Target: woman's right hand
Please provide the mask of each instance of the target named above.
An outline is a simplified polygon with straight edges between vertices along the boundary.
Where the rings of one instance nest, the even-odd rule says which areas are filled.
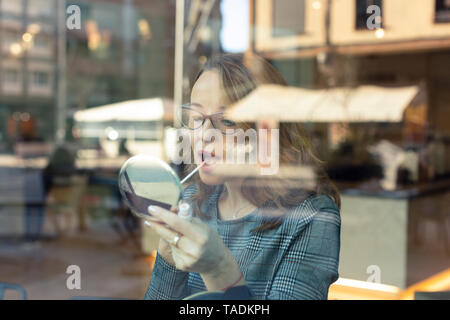
[[[168,263],[175,267],[175,262],[172,255],[172,251],[171,246],[167,241],[162,238],[160,238],[158,246],[158,254]],[[175,208],[170,210],[177,214],[178,210],[179,209]],[[149,228],[148,226],[145,227]]]
[[[158,247],[158,254],[168,263],[175,267],[175,262],[172,256],[172,252],[170,244],[165,240],[161,238],[160,239]]]

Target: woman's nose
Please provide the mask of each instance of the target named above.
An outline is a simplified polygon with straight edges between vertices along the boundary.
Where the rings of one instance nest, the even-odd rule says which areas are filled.
[[[217,133],[209,131],[212,130],[216,130],[213,125],[211,121],[211,119],[205,119],[205,121],[202,128],[202,134],[201,136],[203,143],[210,143],[216,140],[215,139],[211,137],[215,137]]]
[[[203,124],[203,130],[212,129],[213,127],[211,120],[211,119],[208,118],[207,120],[206,118]]]

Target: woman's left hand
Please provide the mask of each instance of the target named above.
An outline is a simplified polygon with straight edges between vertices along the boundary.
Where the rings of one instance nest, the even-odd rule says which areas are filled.
[[[193,218],[192,221],[185,220],[172,212],[156,206],[150,206],[149,213],[162,221],[160,222],[152,221],[147,225],[161,237],[171,244],[172,250],[172,256],[177,269],[189,272],[196,272],[208,276],[221,277],[227,273],[233,263],[237,264],[228,248],[225,245],[217,232],[197,218]],[[173,242],[178,234],[179,239],[175,247]]]

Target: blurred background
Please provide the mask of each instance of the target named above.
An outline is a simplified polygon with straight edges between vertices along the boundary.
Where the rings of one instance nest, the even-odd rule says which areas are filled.
[[[221,52],[256,53],[266,58],[278,69],[298,96],[287,112],[292,113],[291,121],[303,122],[329,175],[339,188],[342,199],[342,216],[340,279],[330,291],[330,298],[410,298],[404,292],[450,290],[450,78],[450,0],[109,0],[72,1],[56,0],[0,0],[0,295],[6,289],[5,297],[15,299],[25,292],[28,299],[68,299],[81,296],[142,299],[150,279],[158,239],[143,228],[122,202],[117,186],[117,175],[123,162],[134,154],[148,153],[169,161],[177,119],[177,106],[188,101],[194,76],[212,55]],[[80,266],[81,289],[69,290],[66,269],[72,265]],[[275,99],[290,102],[293,97],[282,91]],[[373,4],[379,11],[366,11]]]

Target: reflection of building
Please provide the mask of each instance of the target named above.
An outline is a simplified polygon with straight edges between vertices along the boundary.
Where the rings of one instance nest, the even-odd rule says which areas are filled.
[[[0,103],[6,106],[10,114],[17,112],[23,113],[22,118],[30,116],[37,119],[39,115],[38,127],[47,126],[45,118],[52,118],[54,103],[54,92],[56,65],[55,45],[56,23],[55,13],[56,9],[56,0],[27,0],[25,1],[0,1],[0,45],[1,51],[0,66],[1,70],[0,89]]]
[[[341,147],[339,152],[330,153],[327,164],[340,173],[346,183],[339,183],[342,199],[342,227],[340,263],[340,276],[367,281],[369,267],[378,266],[382,271],[382,282],[404,287],[419,275],[413,273],[412,257],[416,254],[423,262],[429,258],[428,253],[448,242],[445,216],[448,217],[448,199],[450,164],[450,92],[450,0],[306,0],[300,1],[250,0],[251,18],[253,26],[250,48],[271,60],[286,77],[290,85],[314,88],[355,87],[362,85],[397,86],[419,85],[421,89],[416,107],[404,112],[405,123],[400,126],[383,123],[365,123],[359,126],[347,123],[335,123],[332,127],[308,123],[314,134],[319,133],[321,145],[335,142],[348,135],[347,129],[353,133],[353,138]],[[364,180],[358,170],[366,160],[368,147],[381,138],[411,151],[407,155],[410,170],[400,190],[381,190],[378,179]],[[410,240],[419,234],[416,228],[427,219],[434,220],[442,237],[424,244],[419,254]],[[381,10],[380,29],[371,30],[366,26],[371,15],[365,11],[371,5],[377,5]],[[437,258],[436,263],[423,264],[423,275],[430,276],[431,264],[435,272],[449,264]],[[429,132],[442,138],[439,143],[445,142],[446,153],[442,152],[442,144],[424,143]],[[441,171],[440,180],[435,180],[427,171]],[[434,154],[433,161],[423,161],[423,154]],[[411,183],[411,176],[417,176],[421,184]],[[328,133],[332,139],[327,139],[323,132]]]
[[[437,0],[424,2],[419,0],[356,0],[336,1],[314,0],[292,1],[252,0],[254,29],[253,44],[254,51],[263,52],[266,56],[287,58],[292,57],[313,56],[321,52],[334,51],[341,54],[364,54],[404,52],[420,50],[450,48],[450,13],[450,3],[446,0]],[[381,10],[383,31],[370,30],[366,25],[371,15],[364,13],[367,7],[373,4],[378,5]],[[327,28],[327,16],[329,16],[329,25]],[[327,3],[332,4],[328,9]]]
[[[190,90],[193,85],[192,81],[209,57],[222,52],[220,40],[220,32],[222,25],[222,18],[220,5],[221,1],[211,0],[187,0],[185,3],[185,25],[183,34],[184,40],[183,63],[183,101],[189,101]]]
[[[68,108],[73,112],[112,103],[144,98],[161,97],[171,97],[173,78],[174,18],[175,11],[173,3],[161,0],[148,2],[124,0],[116,1],[88,1],[81,0],[72,2],[80,7],[82,16],[82,30],[68,30],[67,35],[67,60]]]
[[[174,31],[174,3],[162,0],[146,1],[117,0],[113,1],[93,0],[79,0],[65,3],[68,5],[79,5],[81,17],[81,29],[65,30],[67,41],[65,70],[67,87],[66,91],[68,115],[77,110],[118,101],[159,96],[168,97],[172,96]],[[57,0],[19,0],[17,1],[0,1],[0,39],[1,59],[0,105],[6,106],[9,116],[16,112],[28,114],[37,120],[38,135],[50,139],[54,139],[56,122],[58,57],[57,18]]]
[[[253,30],[250,44],[253,50],[272,60],[283,73],[290,84],[311,87],[354,86],[362,84],[393,85],[406,85],[422,83],[426,89],[428,110],[422,122],[426,123],[439,134],[450,136],[450,126],[448,125],[450,96],[447,89],[450,79],[450,1],[446,0],[423,1],[419,0],[357,0],[335,1],[315,0],[293,1],[251,0]],[[364,12],[369,5],[378,5],[381,10],[381,29],[370,30],[367,26],[367,21],[371,15]],[[450,170],[449,162],[446,171]]]
[[[173,17],[174,13],[170,4],[166,1],[136,2],[127,0],[119,1],[86,1],[80,0],[72,3],[80,6],[82,15],[82,30],[68,30],[68,94],[69,106],[77,109],[130,99],[154,96],[171,96],[170,88],[172,61],[173,34],[171,29],[174,22]]]

